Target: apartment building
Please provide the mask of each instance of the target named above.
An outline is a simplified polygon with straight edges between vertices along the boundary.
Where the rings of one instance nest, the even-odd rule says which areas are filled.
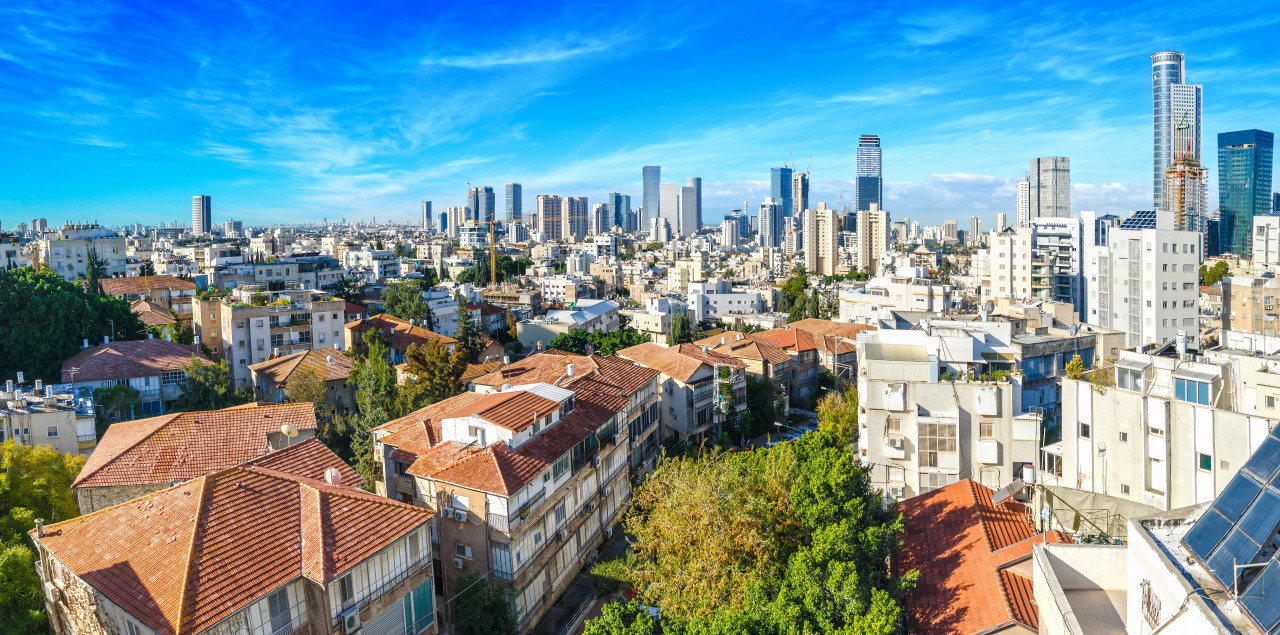
[[[102,279],[103,293],[123,298],[129,301],[144,300],[154,303],[174,312],[184,319],[189,318],[191,313],[191,300],[196,294],[196,285],[189,281],[170,276],[153,275],[155,276],[126,277]]]
[[[781,395],[789,396],[797,392],[795,363],[790,354],[773,341],[733,331],[727,331],[695,342],[698,346],[708,346],[715,353],[738,360],[744,364],[747,374],[772,381]]]
[[[1225,486],[1277,423],[1277,410],[1269,409],[1254,415],[1241,413],[1232,361],[1225,359],[1213,360],[1167,350],[1155,355],[1122,350],[1115,366],[1115,386],[1099,390],[1086,381],[1062,380],[1062,440],[1043,449],[1041,482],[1105,494],[1167,510],[1211,501]],[[1271,397],[1276,389],[1266,389],[1260,396]]]
[[[304,442],[315,435],[317,428],[312,404],[259,404],[253,403],[222,410],[178,413],[113,424],[103,436],[101,445],[90,457],[72,485],[81,513],[85,514],[104,509],[206,474],[251,460],[270,452]],[[291,439],[281,429],[288,424],[297,436]]]
[[[1127,347],[1133,348],[1163,344],[1174,339],[1179,331],[1186,331],[1193,348],[1198,340],[1198,268],[1202,258],[1200,233],[1157,228],[1127,229],[1122,227],[1109,229],[1106,247],[1086,246],[1085,276],[1088,293],[1086,322],[1128,333]]]
[[[204,633],[244,633],[255,635],[302,633],[343,635],[355,632],[413,635],[436,633],[432,542],[429,524],[433,512],[359,490],[354,471],[315,440],[273,453],[260,460],[221,469],[101,511],[31,531],[51,630],[55,635],[178,635]]]
[[[991,489],[1000,489],[1020,473],[1023,463],[1034,462],[1039,441],[1040,417],[1022,413],[1019,400],[1021,391],[1019,376],[990,381],[954,379],[940,375],[941,364],[929,351],[922,337],[894,337],[902,332],[882,331],[862,333],[858,341],[858,374],[860,455],[872,469],[872,481],[884,484],[886,495],[899,499],[910,498],[969,478]]]
[[[1222,309],[1221,314],[1221,331],[1256,336],[1261,341],[1273,340],[1280,335],[1280,330],[1277,326],[1277,320],[1280,316],[1280,290],[1274,277],[1229,276],[1222,279],[1221,286]]]
[[[269,291],[258,285],[239,285],[229,296],[205,299],[193,298],[193,325],[196,335],[209,349],[215,361],[227,360],[232,386],[237,390],[252,389],[252,376],[248,366],[264,361],[275,355],[285,355],[300,351],[328,347],[345,349],[343,322],[346,304],[343,300],[312,290]]]
[[[671,323],[674,317],[687,311],[685,304],[677,298],[667,297],[651,297],[645,299],[642,307],[638,309],[620,309],[620,315],[628,319],[630,327],[643,334],[648,334],[654,342],[664,342],[670,331]]]
[[[345,350],[351,350],[363,355],[367,350],[362,338],[364,333],[371,329],[382,332],[387,339],[390,350],[392,364],[399,364],[404,362],[409,348],[414,345],[425,345],[432,340],[439,340],[452,352],[454,345],[458,342],[454,338],[445,336],[391,315],[384,313],[367,318],[361,318],[345,324]]]
[[[348,382],[352,360],[335,347],[302,351],[277,357],[249,366],[256,400],[264,402],[281,403],[287,400],[286,390],[291,379],[311,375],[323,383],[325,387],[325,402],[329,407],[341,412],[355,409],[354,386]]]
[[[779,328],[765,331],[751,335],[754,338],[774,343],[790,356],[794,379],[791,384],[791,396],[800,399],[814,397],[818,386],[817,377],[820,367],[818,361],[818,346],[806,331],[792,328]]]
[[[725,316],[737,314],[758,314],[764,310],[764,304],[759,292],[747,290],[735,290],[731,281],[716,276],[703,281],[692,281],[688,283],[688,309],[694,319],[698,321],[708,320],[713,321],[721,319]]]
[[[66,386],[46,386],[39,379],[32,385],[24,385],[8,379],[0,391],[0,444],[10,440],[29,447],[47,446],[65,454],[92,453],[97,444],[95,413],[92,400],[76,398],[72,393],[62,391]]]
[[[1006,298],[1018,301],[1030,301],[1033,296],[1031,268],[1034,234],[1034,228],[1028,227],[1010,227],[1002,231],[993,231],[988,242],[988,248],[979,252],[975,259],[984,262],[976,266],[985,272],[980,281],[983,302],[993,301],[997,298]]]
[[[572,309],[552,310],[541,316],[523,320],[517,323],[517,337],[527,351],[546,347],[548,343],[557,336],[578,328],[591,332],[598,330],[612,331],[619,328],[619,304],[606,300],[578,300]]]
[[[385,480],[380,486],[391,496],[438,513],[432,533],[439,555],[444,597],[454,597],[457,576],[477,571],[514,589],[521,632],[529,633],[569,584],[602,538],[608,536],[630,496],[630,456],[656,435],[658,372],[611,358],[573,356],[550,352],[531,357],[543,363],[510,365],[473,382],[479,392],[464,393],[373,429],[376,455],[383,457]],[[446,605],[441,616],[447,628],[467,618]]]
[[[808,272],[824,276],[836,275],[839,262],[839,223],[836,210],[826,208],[826,203],[819,202],[817,209],[805,210],[804,214],[805,256],[805,265]]]
[[[1252,265],[1255,273],[1270,272],[1275,272],[1280,265],[1280,216],[1254,216],[1252,231]]]
[[[875,268],[879,262],[882,254],[890,248],[890,242],[892,234],[890,216],[888,212],[879,208],[878,204],[872,203],[868,209],[861,209],[857,211],[856,232],[856,249],[854,257],[854,263],[858,271],[876,273]]]
[[[64,279],[73,280],[83,277],[89,251],[93,251],[106,267],[107,277],[118,277],[126,275],[127,255],[127,239],[95,224],[66,224],[60,229],[43,233],[39,243],[39,257],[41,262],[49,266]]]
[[[953,286],[935,283],[931,278],[894,274],[873,278],[860,288],[841,288],[838,292],[838,321],[866,325],[874,325],[890,318],[893,311],[915,311],[940,314],[953,308]]]
[[[853,382],[856,377],[857,355],[856,340],[859,333],[877,328],[872,326],[809,318],[791,323],[787,327],[806,333],[817,347],[817,363],[821,371],[830,373],[834,376],[848,382]]]
[[[194,359],[207,363],[211,361],[195,347],[158,339],[110,342],[84,349],[62,363],[61,382],[70,385],[72,393],[82,398],[92,398],[95,390],[126,385],[138,391],[137,402],[131,410],[108,415],[113,421],[117,414],[120,419],[128,420],[141,416],[153,416],[162,414],[171,409],[173,403],[182,393],[182,385],[186,376],[183,368]]]
[[[662,437],[675,436],[696,447],[704,441],[714,442],[727,415],[727,401],[722,398],[725,390],[732,391],[736,412],[743,412],[747,409],[745,364],[735,359],[713,352],[706,346],[698,346],[687,343],[669,347],[650,342],[619,350],[617,356],[660,372],[661,415],[663,426]]]

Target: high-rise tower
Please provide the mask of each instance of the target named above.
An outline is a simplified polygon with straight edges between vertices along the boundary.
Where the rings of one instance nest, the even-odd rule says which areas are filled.
[[[869,210],[872,203],[876,204],[878,208],[883,208],[882,167],[882,157],[879,136],[872,134],[865,134],[860,136],[856,159],[856,211]]]
[[[771,196],[779,206],[782,217],[791,217],[794,213],[793,182],[793,170],[789,167],[771,168]]]
[[[1068,157],[1044,157],[1030,160],[1030,172],[1028,178],[1029,218],[1071,218],[1070,195],[1070,161]]]
[[[192,231],[193,235],[207,235],[212,227],[211,216],[211,197],[207,195],[197,195],[192,197]]]
[[[661,170],[660,166],[643,166],[642,171],[643,182],[641,215],[638,219],[638,229],[647,230],[650,225],[650,219],[659,217],[660,197],[660,182]]]
[[[522,221],[522,185],[519,183],[509,183],[505,185],[506,205],[506,217],[508,222],[517,223]]]
[[[702,198],[702,179],[698,177],[688,177],[686,185],[682,192],[682,210],[681,221],[682,231],[688,231],[688,235],[694,234],[703,227]],[[691,217],[686,220],[686,216]],[[692,206],[692,212],[689,211]]]
[[[1165,198],[1164,191],[1165,171],[1174,163],[1176,131],[1182,126],[1182,147],[1179,151],[1190,154],[1196,161],[1201,161],[1201,134],[1202,86],[1185,84],[1185,60],[1182,53],[1174,51],[1165,51],[1152,54],[1153,124],[1153,202],[1156,209],[1164,209]]]
[[[1252,257],[1251,234],[1254,216],[1268,215],[1271,204],[1274,133],[1252,129],[1218,134],[1219,206],[1219,247],[1222,252],[1233,254],[1246,259]]]

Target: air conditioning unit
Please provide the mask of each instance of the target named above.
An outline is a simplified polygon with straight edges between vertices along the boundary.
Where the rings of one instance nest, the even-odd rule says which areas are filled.
[[[593,460],[594,467],[597,469],[601,468],[602,464],[602,456],[596,455]]]
[[[443,507],[443,513],[445,517],[453,517],[454,509],[453,507]]]
[[[556,541],[563,541],[566,536],[566,533],[564,529],[561,529],[556,531],[555,538]]]
[[[901,485],[889,485],[887,489],[889,496],[896,499],[900,499],[904,498],[905,492],[905,487]]]
[[[465,560],[459,557],[455,557],[453,560],[454,568],[460,570],[465,568]]]
[[[606,540],[611,538],[613,533],[613,527],[606,527],[603,531],[603,535]]]
[[[900,436],[885,436],[885,442],[886,446],[899,450],[904,449],[904,437]]]
[[[605,485],[601,490],[601,494],[604,496],[608,496],[611,492],[611,485]]]
[[[621,441],[623,439],[623,435],[620,433],[615,433],[613,436],[613,443],[614,445],[618,445]]]
[[[453,518],[457,521],[462,522],[466,522],[467,518],[467,511],[462,509],[454,509],[453,512]]]
[[[361,626],[361,620],[358,606],[353,606],[342,613],[341,617],[344,633],[349,634],[355,633]]]
[[[585,508],[587,512],[589,512],[594,511],[595,507],[595,502],[593,501],[587,501],[585,505]]]

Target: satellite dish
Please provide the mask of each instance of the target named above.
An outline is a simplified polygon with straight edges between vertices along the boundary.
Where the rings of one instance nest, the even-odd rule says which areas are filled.
[[[1072,325],[1069,329],[1069,333],[1072,337],[1076,336],[1079,332],[1081,328],[1080,324],[1077,323]]]
[[[983,309],[985,313],[989,314],[993,312],[995,307],[993,301],[988,300],[988,301],[984,303]]]
[[[280,432],[289,438],[295,438],[299,435],[299,431],[295,427],[287,423],[280,426]]]

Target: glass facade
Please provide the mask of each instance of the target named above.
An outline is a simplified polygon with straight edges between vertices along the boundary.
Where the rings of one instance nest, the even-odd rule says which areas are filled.
[[[1271,209],[1273,144],[1273,133],[1252,129],[1218,134],[1219,207],[1218,236],[1218,249],[1223,253],[1230,253],[1245,258],[1251,258],[1252,240],[1251,235],[1254,216],[1269,214]]]
[[[793,182],[793,169],[787,167],[771,168],[771,197],[779,204],[780,212],[784,218],[793,216],[794,211]]]
[[[857,175],[856,184],[856,210],[870,210],[870,203],[875,203],[879,209],[883,209],[882,174],[882,159],[879,135],[861,135],[857,149],[856,164]]]
[[[1184,57],[1180,52],[1167,51],[1152,54],[1153,118],[1153,180],[1154,194],[1153,203],[1156,209],[1162,209],[1164,202],[1164,172],[1173,160],[1172,151],[1171,127],[1173,108],[1172,104],[1171,85],[1184,83]]]

